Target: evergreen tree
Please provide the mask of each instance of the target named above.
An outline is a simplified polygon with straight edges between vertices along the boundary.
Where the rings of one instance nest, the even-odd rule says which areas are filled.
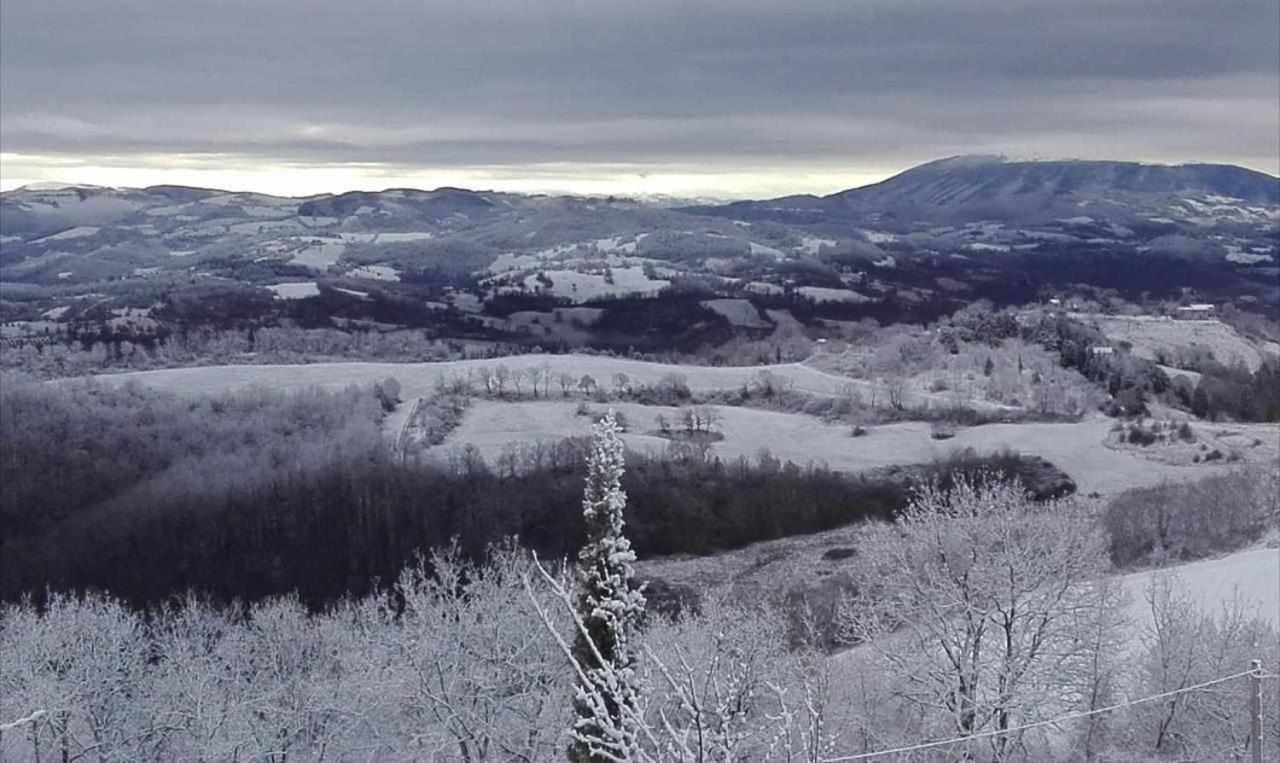
[[[643,594],[632,586],[634,554],[623,532],[626,495],[620,484],[624,469],[624,448],[615,414],[612,410],[593,428],[583,505],[587,541],[579,554],[577,611],[579,626],[572,653],[580,669],[574,703],[576,716],[569,753],[570,761],[632,760],[638,751],[639,699],[641,692],[630,641],[645,604]]]

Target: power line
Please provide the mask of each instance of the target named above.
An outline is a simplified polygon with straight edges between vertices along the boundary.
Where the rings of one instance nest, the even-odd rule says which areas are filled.
[[[1064,715],[1057,718],[1030,723],[1006,729],[994,730],[946,740],[919,744],[867,753],[855,754],[823,759],[822,763],[840,763],[850,761],[866,760],[879,757],[940,747],[953,744],[1015,733],[1039,727],[1054,725],[1170,697],[1257,674],[1255,670],[1247,670],[1239,673],[1215,679],[1198,684],[1101,708]]]

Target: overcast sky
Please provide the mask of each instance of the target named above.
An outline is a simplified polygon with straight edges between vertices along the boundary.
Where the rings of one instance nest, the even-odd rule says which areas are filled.
[[[50,180],[133,186],[169,182],[297,194],[406,185],[740,197],[831,191],[875,180],[918,162],[960,153],[1234,163],[1280,174],[1280,4],[1275,0],[758,0],[684,2],[587,0],[3,0],[0,4],[0,186]]]

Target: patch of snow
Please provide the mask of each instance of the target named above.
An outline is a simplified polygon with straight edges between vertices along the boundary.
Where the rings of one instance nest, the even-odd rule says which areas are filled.
[[[1234,247],[1229,247],[1235,249],[1235,251],[1228,251],[1225,257],[1228,261],[1241,264],[1255,264],[1261,262],[1270,261],[1273,257],[1269,254],[1260,254],[1246,253]]]
[[[553,284],[548,292],[556,296],[565,297],[577,302],[581,302],[607,295],[644,294],[655,294],[670,284],[669,280],[650,280],[641,268],[616,268],[611,270],[614,283],[606,283],[604,274],[559,270],[543,271]],[[546,290],[534,274],[525,277],[523,282],[528,291]]]
[[[369,299],[369,293],[367,292],[360,291],[337,287],[334,287],[334,290],[340,292],[363,299]]]
[[[994,244],[982,242],[974,242],[967,245],[967,249],[974,251],[1001,252],[1009,252],[1011,247],[1005,244]]]
[[[595,248],[601,251],[610,252],[635,253],[636,249],[636,240],[624,241],[622,236],[598,239],[594,241]]]
[[[381,265],[369,265],[355,268],[347,272],[347,277],[394,282],[400,282],[400,273],[393,267]]]
[[[312,240],[294,252],[291,263],[301,265],[313,270],[326,270],[339,260],[345,249],[345,243],[340,241],[322,240]]]
[[[872,266],[883,268],[892,268],[896,267],[896,260],[893,256],[889,255],[880,260],[876,260],[872,262]]]
[[[408,232],[385,232],[376,235],[375,243],[399,243],[426,240],[434,237],[433,233],[425,231],[410,231]]]
[[[766,282],[754,281],[746,284],[745,289],[754,293],[767,294],[782,294],[785,290],[782,286]]]
[[[1059,222],[1070,225],[1087,225],[1095,223],[1095,219],[1089,216],[1083,215],[1060,219]]]
[[[763,255],[773,257],[777,260],[785,257],[784,253],[775,248],[755,243],[756,242],[748,242],[749,250],[752,255]]]
[[[873,299],[855,291],[843,289],[837,289],[822,287],[804,286],[796,289],[797,292],[817,302],[843,302],[862,303],[875,301]]]
[[[299,299],[316,296],[320,294],[317,284],[313,281],[307,282],[291,282],[278,284],[265,287],[274,292],[276,299]]]
[[[809,255],[818,255],[823,247],[834,247],[838,243],[835,239],[807,236],[803,236],[798,250]]]
[[[756,309],[747,299],[719,299],[703,300],[700,304],[725,318],[734,327],[763,329],[772,327],[770,323],[762,319]]]
[[[42,313],[42,317],[51,320],[58,320],[70,309],[69,306],[59,306],[45,311]]]
[[[883,243],[890,243],[898,240],[898,235],[888,232],[869,230],[863,230],[862,232],[869,242],[878,244]],[[942,231],[950,231],[950,228],[946,228]]]
[[[73,271],[64,271],[56,274],[56,277],[61,280],[65,280],[70,278],[74,275]]]
[[[47,236],[34,240],[32,243],[38,243],[47,241],[76,239],[95,235],[99,232],[100,228],[96,226],[77,226],[72,228]]]

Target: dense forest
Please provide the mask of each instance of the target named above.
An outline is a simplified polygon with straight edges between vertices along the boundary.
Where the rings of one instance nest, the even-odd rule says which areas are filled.
[[[221,601],[252,600],[294,591],[311,607],[372,591],[395,576],[421,552],[457,541],[464,553],[477,558],[488,545],[511,535],[547,556],[571,555],[582,539],[581,515],[574,510],[582,485],[586,443],[576,440],[528,447],[488,465],[471,449],[457,450],[447,464],[404,464],[388,451],[378,426],[383,409],[378,389],[314,390],[289,395],[265,390],[205,398],[181,398],[134,385],[74,384],[60,386],[7,384],[0,398],[0,479],[6,487],[0,507],[0,594],[7,599],[54,590],[104,589],[142,607],[191,588]],[[631,455],[623,485],[629,494],[628,533],[641,556],[707,552],[874,519],[890,519],[905,502],[909,488],[903,474],[926,481],[997,469],[1013,478],[1039,479],[1047,465],[1010,454],[985,457],[970,455],[892,475],[853,478],[819,466],[784,463],[767,455],[725,463],[693,449],[677,448],[675,457]]]

